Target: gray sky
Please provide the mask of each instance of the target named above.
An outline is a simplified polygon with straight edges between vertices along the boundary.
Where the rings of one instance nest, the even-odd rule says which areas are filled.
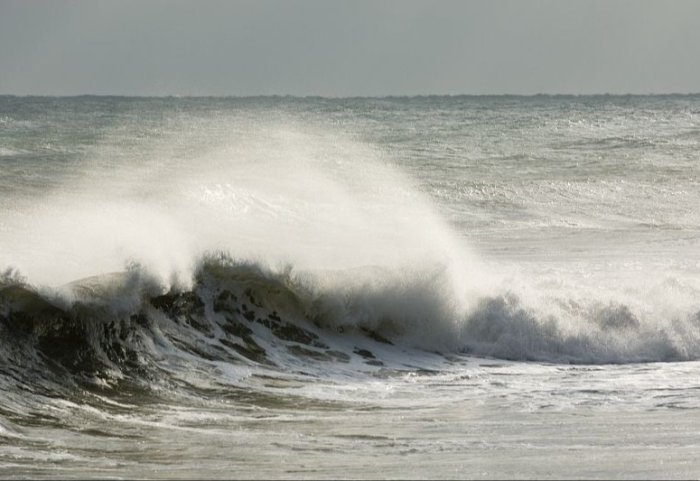
[[[0,0],[0,94],[244,95],[273,94],[344,96],[354,95],[592,93],[643,93],[700,92],[700,1],[588,0],[491,0],[469,1],[367,0],[191,1],[169,0]]]

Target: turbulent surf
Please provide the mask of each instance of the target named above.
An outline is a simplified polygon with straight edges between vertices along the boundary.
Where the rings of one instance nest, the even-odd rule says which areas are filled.
[[[373,455],[397,476],[472,477],[485,472],[498,477],[526,464],[541,475],[529,443],[540,435],[530,427],[530,415],[548,416],[569,435],[551,433],[546,449],[556,453],[575,441],[570,413],[590,412],[607,419],[596,436],[609,436],[609,423],[658,423],[681,437],[679,409],[697,408],[695,371],[700,359],[700,227],[697,153],[700,131],[700,100],[697,96],[599,97],[438,97],[369,99],[225,98],[0,98],[0,441],[0,468],[6,476],[100,473],[138,477],[194,475],[202,464],[209,476],[337,476],[341,464],[351,477],[372,477],[359,461]],[[479,454],[490,442],[505,447],[513,425],[525,436],[514,448],[518,455],[488,467]],[[582,441],[576,446],[599,458],[602,473],[614,473],[619,460],[607,459],[594,441]],[[673,472],[681,477],[698,467],[694,461]],[[649,446],[644,433],[632,430],[638,442]]]

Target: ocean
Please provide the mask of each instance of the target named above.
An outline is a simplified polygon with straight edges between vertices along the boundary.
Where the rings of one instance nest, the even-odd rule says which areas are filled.
[[[700,95],[637,96],[538,96],[445,96],[372,98],[258,97],[242,98],[0,97],[0,477],[15,478],[698,478],[700,467]]]

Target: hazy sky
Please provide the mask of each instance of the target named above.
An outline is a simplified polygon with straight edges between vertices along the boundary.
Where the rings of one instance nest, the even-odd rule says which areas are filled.
[[[191,1],[165,0],[0,0],[0,93],[13,94],[257,95],[262,94],[322,95],[331,96],[368,95],[542,93],[641,93],[700,92],[700,1],[589,0],[494,0],[472,1],[365,0]]]

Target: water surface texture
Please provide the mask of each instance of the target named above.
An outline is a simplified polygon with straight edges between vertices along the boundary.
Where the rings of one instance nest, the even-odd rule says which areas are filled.
[[[0,97],[0,473],[1,477],[271,478],[698,478],[700,471],[700,96],[330,98],[238,98]]]

